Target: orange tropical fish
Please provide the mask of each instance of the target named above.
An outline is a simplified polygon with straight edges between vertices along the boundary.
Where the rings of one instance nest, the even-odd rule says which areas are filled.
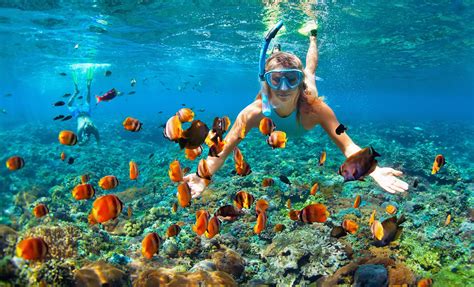
[[[75,186],[73,190],[72,189],[72,194],[75,199],[78,200],[90,199],[91,198],[95,195],[95,191],[94,187],[91,184],[85,183]]]
[[[9,158],[8,158],[6,162],[6,167],[10,170],[16,170],[21,169],[24,165],[24,159],[18,156],[13,156]]]
[[[100,197],[95,200],[93,204],[92,210],[90,214],[88,219],[90,224],[103,223],[116,218],[122,213],[123,204],[119,198],[115,195],[109,194]]]
[[[319,185],[318,183],[315,183],[312,187],[310,191],[311,196],[312,195],[315,195],[318,189]]]
[[[238,175],[243,176],[245,176],[251,173],[251,169],[249,165],[245,161],[243,156],[239,148],[237,147],[235,147],[233,151],[233,155],[235,166],[236,171]]]
[[[255,200],[253,195],[244,191],[240,191],[235,195],[234,200],[234,205],[238,208],[240,209],[245,208],[250,208],[254,201]]]
[[[316,222],[322,223],[326,221],[328,216],[329,216],[329,213],[324,205],[322,204],[316,203],[318,204],[311,204],[305,207],[300,211],[299,216],[300,221],[307,223],[311,223]]]
[[[81,183],[83,183],[83,184],[88,182],[90,179],[90,178],[89,174],[85,174],[81,176]]]
[[[184,183],[179,184],[177,188],[178,192],[177,193],[177,197],[179,205],[184,208],[190,206],[191,202],[191,191],[188,184],[186,182],[182,182]]]
[[[201,159],[198,164],[197,175],[202,178],[207,179],[209,182],[212,176],[208,167],[207,162],[205,159]]]
[[[60,157],[60,158],[63,162],[66,158],[66,154],[63,152],[61,152]]]
[[[203,148],[200,146],[194,149],[185,149],[185,157],[190,160],[194,160],[202,154]]]
[[[168,172],[170,179],[174,182],[181,182],[183,179],[183,173],[182,169],[178,160],[174,160],[174,161],[170,163]]]
[[[130,219],[131,218],[133,214],[133,210],[131,206],[128,206],[127,211],[127,219]]]
[[[347,232],[351,234],[355,234],[357,231],[359,226],[358,225],[355,221],[347,219],[343,221],[342,226],[346,232]]]
[[[443,155],[439,154],[435,157],[435,159],[432,167],[432,171],[431,174],[435,174],[439,172],[440,168],[446,164],[445,159]]]
[[[209,212],[204,210],[200,210],[196,212],[196,221],[195,225],[192,226],[193,231],[197,233],[196,234],[200,236],[205,233],[205,232],[207,229],[208,223],[210,216]]]
[[[375,220],[376,210],[374,209],[369,219],[369,226],[373,226],[372,225]]]
[[[175,201],[172,206],[172,212],[175,213],[176,213],[178,208],[178,205]]]
[[[266,213],[264,212],[262,212],[258,214],[256,224],[254,227],[254,231],[256,234],[260,234],[265,228],[267,219]]]
[[[452,214],[448,213],[444,224],[446,226],[450,224],[451,220],[451,215]]]
[[[33,213],[36,218],[40,218],[48,214],[49,212],[49,210],[45,204],[37,204],[33,210]]]
[[[64,145],[74,146],[77,142],[77,137],[75,133],[71,131],[65,130],[64,130],[59,133],[59,137],[58,138],[60,143]]]
[[[291,203],[291,199],[288,199],[286,203],[287,208],[290,209],[291,209],[292,204]]]
[[[144,257],[148,259],[152,259],[152,258],[155,253],[158,253],[160,245],[162,240],[158,234],[154,232],[153,232],[146,235],[142,242],[142,245],[141,252]]]
[[[187,108],[181,108],[177,113],[179,119],[182,123],[185,122],[189,122],[193,121],[194,117],[194,113],[191,109]]]
[[[376,239],[380,241],[384,236],[384,229],[380,221],[376,220],[375,219],[371,226],[371,231],[373,235]]]
[[[137,132],[141,130],[142,124],[139,120],[131,117],[127,117],[122,123],[125,129],[132,132]]]
[[[235,221],[236,219],[244,214],[244,212],[236,207],[232,205],[225,205],[218,208],[214,215],[219,217],[221,220],[228,221]]]
[[[419,281],[418,280],[417,287],[431,287],[433,284],[433,280],[429,278],[424,278]]]
[[[219,234],[220,227],[221,223],[217,216],[214,215],[209,221],[205,232],[205,236],[210,239],[214,237],[215,235]]]
[[[219,139],[217,139],[217,143],[213,143],[209,150],[209,156],[215,157],[219,157],[219,154],[223,151],[226,144],[226,142]]]
[[[138,178],[139,174],[138,168],[137,164],[133,161],[130,161],[129,164],[129,175],[131,180],[136,180]]]
[[[176,224],[173,224],[169,226],[166,233],[168,238],[173,237],[178,235],[181,230],[181,228],[180,226]]]
[[[118,180],[115,176],[111,175],[107,175],[109,176],[105,176],[100,179],[98,184],[102,189],[106,190],[110,190],[115,188],[119,185],[119,181]]]
[[[264,178],[262,181],[262,187],[266,187],[271,186],[274,184],[274,180],[271,178]]]
[[[41,260],[45,259],[48,253],[48,247],[45,241],[41,238],[26,238],[19,242],[16,248],[16,252],[17,256],[22,258],[26,260]]]
[[[276,127],[274,123],[271,118],[265,117],[260,121],[259,125],[259,129],[262,134],[266,136],[268,136],[274,131]]]
[[[353,206],[354,208],[358,208],[360,206],[361,200],[361,196],[359,195],[357,195],[354,202]]]
[[[274,232],[279,233],[277,232],[281,232],[286,228],[285,225],[279,223],[275,225],[274,228]]]
[[[182,135],[183,131],[181,122],[178,115],[174,115],[169,119],[168,120],[165,127],[163,131],[163,135],[170,140],[175,141],[177,141]]]
[[[287,140],[286,135],[286,133],[282,131],[273,131],[267,139],[267,143],[274,149],[275,148],[285,148]]]
[[[299,210],[290,210],[288,216],[289,214],[290,219],[294,221],[295,221],[299,220],[299,216],[300,212]]]
[[[395,206],[391,205],[387,205],[385,209],[387,213],[391,214],[392,215],[396,213],[397,212],[397,208]]]
[[[323,166],[326,160],[326,151],[323,150],[320,155],[319,162],[319,166]]]
[[[255,205],[256,213],[258,214],[262,212],[266,212],[269,206],[269,204],[266,200],[262,199],[260,199],[256,201],[256,207]]]

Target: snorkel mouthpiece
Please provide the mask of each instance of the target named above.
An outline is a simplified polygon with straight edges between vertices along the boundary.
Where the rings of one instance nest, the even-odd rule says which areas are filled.
[[[276,35],[283,25],[283,21],[280,20],[267,34],[264,39],[260,53],[259,70],[259,74],[258,74],[261,85],[262,109],[262,113],[267,117],[271,115],[271,109],[267,94],[267,92],[264,84],[265,80],[264,76],[265,72],[266,52],[271,41]]]

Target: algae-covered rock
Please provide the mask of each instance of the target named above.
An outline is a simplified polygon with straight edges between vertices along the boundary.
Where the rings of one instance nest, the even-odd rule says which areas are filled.
[[[147,270],[140,273],[138,277],[133,283],[133,287],[143,287],[162,286],[166,287],[183,286],[224,286],[229,287],[238,286],[231,276],[225,272],[217,271],[210,272],[200,271],[191,273],[183,272],[176,272],[170,269],[160,268],[154,270]]]
[[[265,261],[266,259],[268,272],[264,275],[266,283],[275,283],[287,286],[298,284],[305,285],[317,280],[319,277],[330,275],[335,272],[338,268],[346,264],[348,259],[342,244],[330,237],[330,228],[326,226],[317,224],[303,226],[291,232],[283,232],[278,234],[274,237],[272,243],[260,254]]]
[[[388,286],[388,273],[384,265],[366,264],[368,265],[361,265],[356,271],[354,277],[354,285],[357,287],[383,287]]]
[[[241,256],[233,250],[227,249],[228,250],[218,251],[212,254],[212,259],[218,271],[223,271],[234,276],[234,278],[239,278],[244,271],[245,267],[244,266],[245,263]]]
[[[74,275],[75,285],[79,286],[130,286],[130,281],[129,276],[123,271],[109,264],[102,261],[99,261],[94,263],[87,265],[80,269],[76,271]]]

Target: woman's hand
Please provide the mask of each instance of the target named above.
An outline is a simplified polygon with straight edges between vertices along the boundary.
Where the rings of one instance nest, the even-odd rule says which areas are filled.
[[[206,184],[205,179],[198,177],[197,174],[193,173],[189,174],[184,177],[184,182],[186,182],[191,190],[191,192],[192,198],[196,198],[200,196],[203,192],[206,187]]]
[[[400,176],[404,173],[400,171],[387,167],[377,167],[370,175],[379,185],[382,188],[386,191],[390,193],[404,192],[408,190],[409,184],[395,177]]]

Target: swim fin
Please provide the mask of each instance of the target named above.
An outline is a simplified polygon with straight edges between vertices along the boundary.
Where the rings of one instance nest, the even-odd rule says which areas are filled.
[[[77,85],[77,75],[75,70],[73,70],[71,74],[72,76],[73,81],[76,87]]]
[[[94,73],[94,71],[93,67],[89,67],[87,70],[87,76],[86,74],[87,79],[87,83],[88,82],[92,81]]]
[[[306,36],[313,35],[314,37],[318,28],[318,24],[317,24],[316,20],[309,20],[298,30],[298,34],[299,33]]]

